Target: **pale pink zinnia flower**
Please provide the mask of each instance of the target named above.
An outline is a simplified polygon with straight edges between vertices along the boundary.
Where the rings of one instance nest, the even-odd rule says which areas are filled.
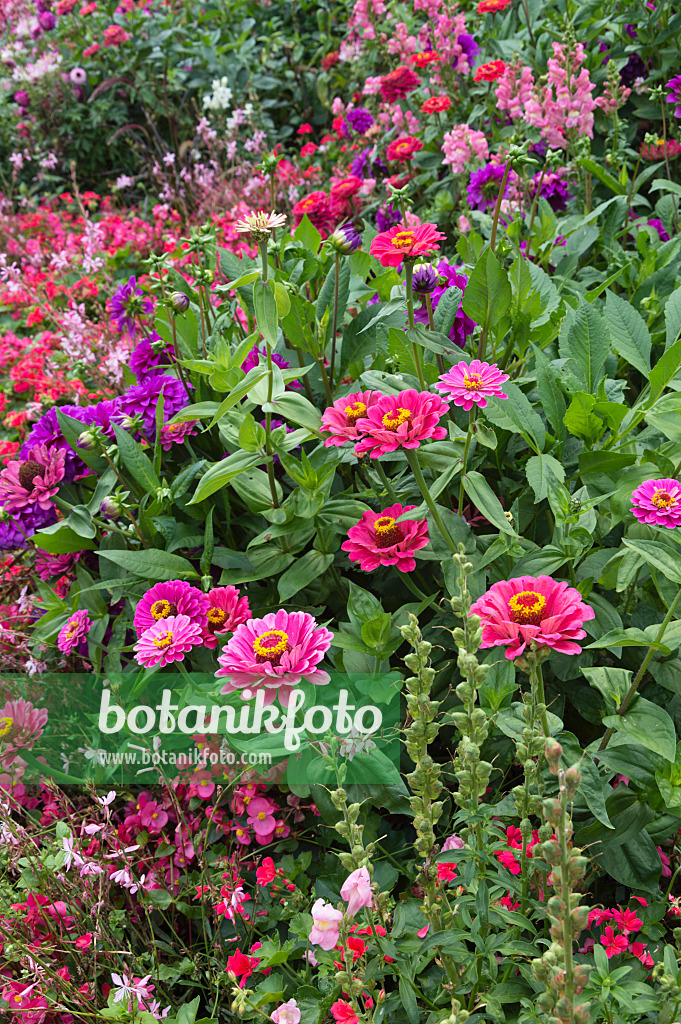
[[[393,395],[382,396],[377,403],[367,410],[366,416],[357,422],[358,430],[365,435],[355,446],[354,451],[357,456],[369,453],[371,459],[395,451],[399,448],[417,449],[421,442],[428,439],[441,440],[447,436],[446,429],[437,425],[440,419],[448,410],[448,406],[440,397],[427,392],[420,392],[412,389]]]
[[[204,645],[210,649],[214,649],[218,642],[216,634],[224,633],[229,631],[233,632],[237,627],[248,620],[251,616],[248,598],[240,595],[240,591],[232,585],[226,587],[216,588],[208,593],[207,626],[204,636]]]
[[[15,759],[19,750],[30,750],[43,731],[48,718],[48,710],[44,708],[35,708],[29,700],[21,699],[7,701],[0,711],[0,746],[2,750],[0,757],[0,763],[5,767],[9,766]]]
[[[77,647],[88,633],[92,623],[86,610],[78,610],[67,621],[58,634],[58,638],[57,645],[60,651],[66,654],[70,653]]]
[[[313,925],[308,940],[314,945],[320,945],[322,949],[329,951],[337,944],[339,935],[339,923],[343,917],[342,912],[337,910],[330,904],[326,904],[322,898],[318,898],[312,908]]]
[[[524,576],[496,583],[471,606],[471,614],[481,617],[483,630],[481,647],[506,646],[505,657],[511,661],[523,654],[527,645],[533,641],[537,648],[551,648],[565,654],[580,654],[582,649],[575,641],[585,637],[586,633],[581,627],[584,622],[594,618],[594,610],[582,602],[581,593],[567,584],[544,575],[537,577]]]
[[[400,572],[412,572],[416,566],[413,553],[429,543],[428,526],[427,520],[407,520],[397,523],[396,521],[402,514],[413,510],[416,506],[403,506],[396,504],[380,512],[368,511],[363,514],[361,520],[348,531],[348,538],[341,546],[348,554],[351,561],[359,563],[362,570],[373,571],[380,565],[395,565]]]
[[[60,482],[64,479],[66,452],[62,449],[52,448],[42,445],[31,449],[26,460],[11,460],[0,473],[0,505],[8,512],[14,512],[36,503],[44,510],[52,507],[51,497],[58,492]]]
[[[499,386],[509,379],[508,375],[501,372],[496,364],[491,364],[475,359],[469,364],[463,361],[452,367],[440,377],[435,387],[452,399],[455,405],[469,411],[475,404],[483,408],[487,405],[487,397],[507,398]]]
[[[348,902],[347,917],[353,918],[362,907],[372,907],[372,892],[370,875],[367,868],[363,866],[350,874],[341,887],[340,894],[343,899]]]
[[[168,617],[156,622],[145,631],[134,646],[136,660],[139,664],[149,667],[159,664],[163,667],[168,664],[177,661],[183,661],[185,654],[203,643],[203,631],[201,626],[184,614],[179,614]]]
[[[632,492],[632,506],[631,510],[635,518],[645,523],[672,529],[681,524],[681,482],[668,478],[646,481]]]
[[[184,581],[174,580],[155,584],[138,602],[134,615],[134,626],[138,637],[156,623],[171,616],[182,614],[204,627],[207,625],[208,596]]]
[[[330,679],[328,673],[316,667],[322,660],[333,638],[333,634],[319,625],[310,614],[303,612],[289,612],[281,609],[274,613],[270,612],[261,618],[252,618],[238,627],[217,659],[221,666],[216,673],[216,677],[227,677],[221,693],[231,693],[246,688],[252,692],[264,688],[264,701],[267,706],[277,698],[282,706],[288,707],[291,690],[304,679],[315,685],[326,685]]]
[[[341,446],[349,441],[356,441],[362,436],[356,425],[358,421],[366,415],[368,409],[377,403],[382,396],[381,392],[365,391],[352,393],[343,398],[336,400],[333,405],[327,408],[322,415],[321,432],[331,434],[324,441],[325,446]]]

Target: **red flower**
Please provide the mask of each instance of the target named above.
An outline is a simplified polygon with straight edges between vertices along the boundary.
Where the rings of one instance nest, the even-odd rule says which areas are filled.
[[[612,912],[612,918],[624,933],[638,931],[642,925],[642,921],[637,917],[635,912],[627,908],[624,910],[619,909]]]
[[[359,959],[364,954],[366,947],[365,941],[354,936],[350,936],[347,940],[347,948],[353,952],[353,961]]]
[[[496,60],[483,64],[475,70],[474,81],[482,81],[493,82],[502,76],[506,70],[507,66],[503,60]]]
[[[410,136],[406,136],[390,143],[387,150],[387,159],[390,161],[396,160],[401,161],[411,160],[415,153],[423,149],[423,144],[420,140]]]
[[[611,926],[607,926],[600,938],[600,942],[605,948],[606,955],[609,960],[613,955],[618,955],[627,950],[628,945],[628,941],[626,937],[622,935],[615,935],[614,930]]]
[[[406,258],[412,260],[440,248],[438,242],[446,237],[436,229],[435,225],[425,223],[413,229],[408,229],[401,225],[395,225],[387,231],[377,234],[370,244],[370,253],[378,258],[382,265],[388,267],[397,267]]]
[[[313,130],[312,126],[308,123],[303,123],[297,130],[296,134],[300,135],[304,135],[311,134]]]
[[[356,176],[351,174],[332,185],[330,190],[332,198],[343,200],[349,199],[357,193],[362,186],[362,179]]]
[[[316,144],[310,141],[304,144],[301,148],[301,156],[305,157],[310,156],[314,154],[318,148]]]
[[[403,98],[419,86],[421,82],[420,78],[406,65],[402,65],[382,78],[381,81],[380,92],[381,96],[386,102],[391,103],[399,99]]]
[[[420,68],[424,68],[433,62],[442,60],[442,56],[431,50],[410,55],[409,62]]]
[[[482,14],[489,13],[495,14],[494,13],[504,10],[511,5],[511,0],[482,0],[477,5],[477,12]]]
[[[276,876],[276,871],[272,857],[266,857],[256,871],[256,878],[259,885],[265,886],[272,882]]]
[[[443,881],[448,882],[453,880],[457,877],[455,869],[457,864],[449,863],[437,863],[437,873],[438,881]]]
[[[447,96],[434,96],[424,101],[421,107],[422,112],[426,114],[437,113],[448,110],[452,105],[451,99]]]
[[[227,958],[226,966],[225,970],[237,978],[241,978],[240,987],[244,987],[247,979],[259,965],[259,960],[248,956],[237,949],[234,954]]]
[[[339,1000],[332,1004],[330,1010],[336,1024],[358,1024],[358,1017],[351,1005],[343,1000]]]
[[[340,55],[338,51],[332,51],[323,58],[321,62],[321,66],[324,70],[328,70],[332,67],[336,65],[340,60]]]

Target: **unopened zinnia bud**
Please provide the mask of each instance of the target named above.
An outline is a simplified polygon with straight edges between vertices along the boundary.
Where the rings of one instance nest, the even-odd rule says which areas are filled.
[[[350,223],[339,225],[329,238],[329,242],[336,251],[344,255],[349,255],[357,251],[361,245],[361,236]]]
[[[170,302],[174,311],[178,313],[184,313],[189,307],[190,303],[190,299],[185,293],[178,291],[174,291],[170,297]]]
[[[431,264],[425,264],[415,268],[413,276],[413,293],[419,295],[424,295],[432,293],[439,284],[439,276]]]
[[[100,515],[103,519],[110,520],[116,519],[120,514],[122,510],[122,504],[119,499],[112,495],[105,497],[100,506]]]

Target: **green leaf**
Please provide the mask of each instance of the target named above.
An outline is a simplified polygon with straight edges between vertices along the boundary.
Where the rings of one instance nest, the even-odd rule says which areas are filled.
[[[72,553],[96,548],[97,544],[93,541],[82,537],[63,523],[57,523],[52,527],[48,528],[33,535],[32,540],[36,547],[51,554]]]
[[[286,601],[323,574],[333,562],[334,554],[325,554],[313,549],[296,560],[282,575],[278,581],[278,588],[279,596],[282,602]]]
[[[461,289],[454,287],[449,287],[442,294],[433,315],[434,330],[448,337],[448,335],[453,325],[461,302],[462,296]]]
[[[200,997],[198,996],[190,1003],[186,1003],[178,1007],[176,1014],[176,1024],[195,1024],[196,1019],[196,1015],[198,1011],[200,1001]]]
[[[659,894],[659,880],[662,866],[655,844],[645,830],[641,830],[633,841],[614,847],[608,846],[599,857],[602,869],[616,881],[634,890],[641,889],[655,894]]]
[[[381,304],[379,307],[373,306],[368,308],[372,310],[374,314],[365,326],[358,333],[362,334],[368,331],[376,324],[380,323],[388,318],[392,318],[397,319],[397,314],[404,314],[407,310],[407,304],[405,299],[398,297]],[[405,325],[401,317],[397,324]]]
[[[676,756],[676,734],[673,720],[665,710],[644,698],[637,696],[625,714],[609,716],[603,719],[603,724],[629,739],[662,756],[668,761],[674,761]]]
[[[573,398],[564,418],[565,425],[570,433],[575,437],[582,438],[588,443],[593,444],[601,435],[605,428],[604,422],[591,411],[596,403],[596,398],[584,392],[578,392]]]
[[[624,299],[609,291],[606,296],[605,313],[605,321],[610,333],[611,343],[616,352],[647,378],[650,368],[651,340],[646,324],[638,311]]]
[[[581,671],[591,685],[602,694],[608,704],[615,708],[619,707],[630,687],[633,673],[629,670],[613,667],[583,667]]]
[[[616,195],[626,195],[626,188],[603,166],[591,158],[585,158],[578,159],[577,163],[583,167],[588,172],[594,176],[609,188]]]
[[[535,358],[535,367],[538,389],[541,396],[543,410],[549,423],[555,432],[558,438],[563,439],[566,433],[564,421],[566,410],[565,398],[557,383],[556,372],[543,352],[533,346]]]
[[[231,481],[241,473],[263,462],[263,456],[258,453],[251,453],[238,451],[213,465],[200,480],[190,504],[195,504],[208,497]]]
[[[152,494],[160,487],[160,481],[150,460],[136,441],[121,427],[114,423],[113,427],[121,459],[125,468],[130,474],[134,483],[140,485],[145,492]]]
[[[599,773],[598,769],[590,755],[585,753],[579,763],[581,774],[581,779],[579,790],[584,797],[589,808],[597,819],[608,828],[614,828],[607,811],[604,793],[604,782]],[[611,787],[607,786],[605,791],[609,794]]]
[[[322,322],[325,312],[330,310],[329,324],[330,326],[333,318],[333,308],[335,296],[336,261],[334,260],[321,288],[317,301],[315,315],[317,321]],[[350,265],[346,259],[339,263],[340,269],[338,277],[338,325],[342,323],[349,296],[350,276],[351,276]]]
[[[214,413],[213,419],[209,425],[210,428],[218,424],[224,414],[250,393],[267,375],[267,367],[259,365],[249,370],[243,379],[230,393],[217,408]]]
[[[478,510],[494,525],[501,531],[515,536],[515,532],[506,517],[501,504],[482,474],[475,471],[471,471],[463,476],[464,489]]]
[[[668,384],[676,375],[681,365],[681,339],[666,350],[649,373],[650,389],[650,401],[655,403]]]
[[[258,328],[265,339],[274,348],[277,342],[278,332],[278,313],[274,290],[273,281],[255,281],[253,288],[253,297],[256,321]]]
[[[494,424],[513,433],[519,433],[538,454],[543,450],[545,443],[545,428],[540,416],[532,406],[526,395],[516,385],[508,383],[503,386],[508,399],[494,399],[488,404],[485,410],[485,417]]]
[[[604,362],[610,350],[609,338],[602,318],[596,309],[586,301],[582,301],[575,313],[573,320],[560,344],[560,357],[569,359],[586,392],[594,395],[598,384],[604,375]]]
[[[681,394],[671,393],[660,397],[650,411],[646,413],[645,419],[649,424],[662,433],[670,440],[676,442],[681,442]]]
[[[317,229],[305,214],[293,234],[293,238],[314,254],[317,255],[322,240],[321,235]]]
[[[100,558],[104,558],[115,563],[136,576],[162,581],[172,580],[178,577],[185,578],[197,578],[199,574],[195,570],[191,563],[183,557],[157,549],[143,549],[136,551],[99,550]]]
[[[482,253],[471,273],[463,298],[463,311],[478,324],[494,326],[505,316],[510,307],[512,299],[512,291],[507,273],[496,258],[488,246]]]
[[[651,647],[664,653],[668,654],[672,651],[662,643],[657,644],[643,631],[635,627],[617,628],[607,632],[597,640],[586,646],[584,650],[595,649],[606,649],[618,647]]]
[[[669,349],[679,338],[681,331],[681,288],[677,288],[667,299],[664,310],[665,314],[666,336],[665,349]]]
[[[315,433],[319,432],[321,425],[321,414],[311,402],[302,395],[292,392],[285,392],[270,403],[263,407],[266,411],[270,411],[291,421],[307,428]]]
[[[547,497],[549,487],[552,481],[562,484],[565,479],[565,471],[563,465],[550,455],[539,454],[529,458],[525,468],[528,482],[534,491],[536,501],[540,502]]]
[[[201,572],[204,576],[208,576],[212,561],[214,546],[214,539],[213,520],[214,506],[211,507],[206,518],[204,537],[204,549],[201,556],[200,566]]]
[[[648,563],[654,565],[668,579],[676,583],[681,583],[681,554],[666,544],[654,541],[624,538],[623,542],[627,547],[641,555]]]

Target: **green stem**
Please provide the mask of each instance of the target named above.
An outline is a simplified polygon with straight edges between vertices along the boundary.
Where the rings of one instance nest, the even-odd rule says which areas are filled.
[[[338,317],[339,287],[340,255],[336,251],[335,257],[334,292],[334,299],[332,325],[332,335],[331,356],[329,372],[329,388],[333,394],[333,383],[335,362],[336,350],[336,340]]]
[[[381,464],[380,465],[380,459],[375,461],[375,467],[386,491],[388,497],[393,504],[397,504],[399,500],[392,486],[391,482],[387,476]]]
[[[412,330],[415,324],[414,317],[413,288],[413,263],[405,258],[404,264],[405,268],[405,279],[409,329]],[[420,387],[422,391],[427,390],[423,374],[423,369],[421,363],[421,358],[419,349],[415,342],[410,338],[411,347]]]
[[[458,554],[458,548],[448,533],[444,526],[435,502],[430,494],[420,466],[416,452],[405,448],[405,455],[424,500],[439,531],[443,539],[453,554]]]
[[[501,205],[503,200],[506,185],[511,168],[510,160],[508,160],[500,186],[495,209],[490,242],[490,247],[493,255],[494,254],[498,224],[500,215]]]
[[[536,655],[532,654],[528,659],[530,663],[531,670],[530,674],[532,693],[536,703],[545,705],[545,694],[543,676],[541,666],[537,660]],[[542,728],[546,739],[551,736],[548,721],[547,712],[545,709],[541,716]]]
[[[426,293],[425,298],[425,302],[428,320],[429,329],[433,331],[435,330],[431,295]],[[436,353],[436,362],[440,375],[445,374],[445,367],[443,358],[440,353]]]
[[[468,455],[477,411],[475,404],[469,411],[469,421],[462,462],[458,507],[457,511],[459,516],[463,516],[464,488],[464,480],[466,472]]]

